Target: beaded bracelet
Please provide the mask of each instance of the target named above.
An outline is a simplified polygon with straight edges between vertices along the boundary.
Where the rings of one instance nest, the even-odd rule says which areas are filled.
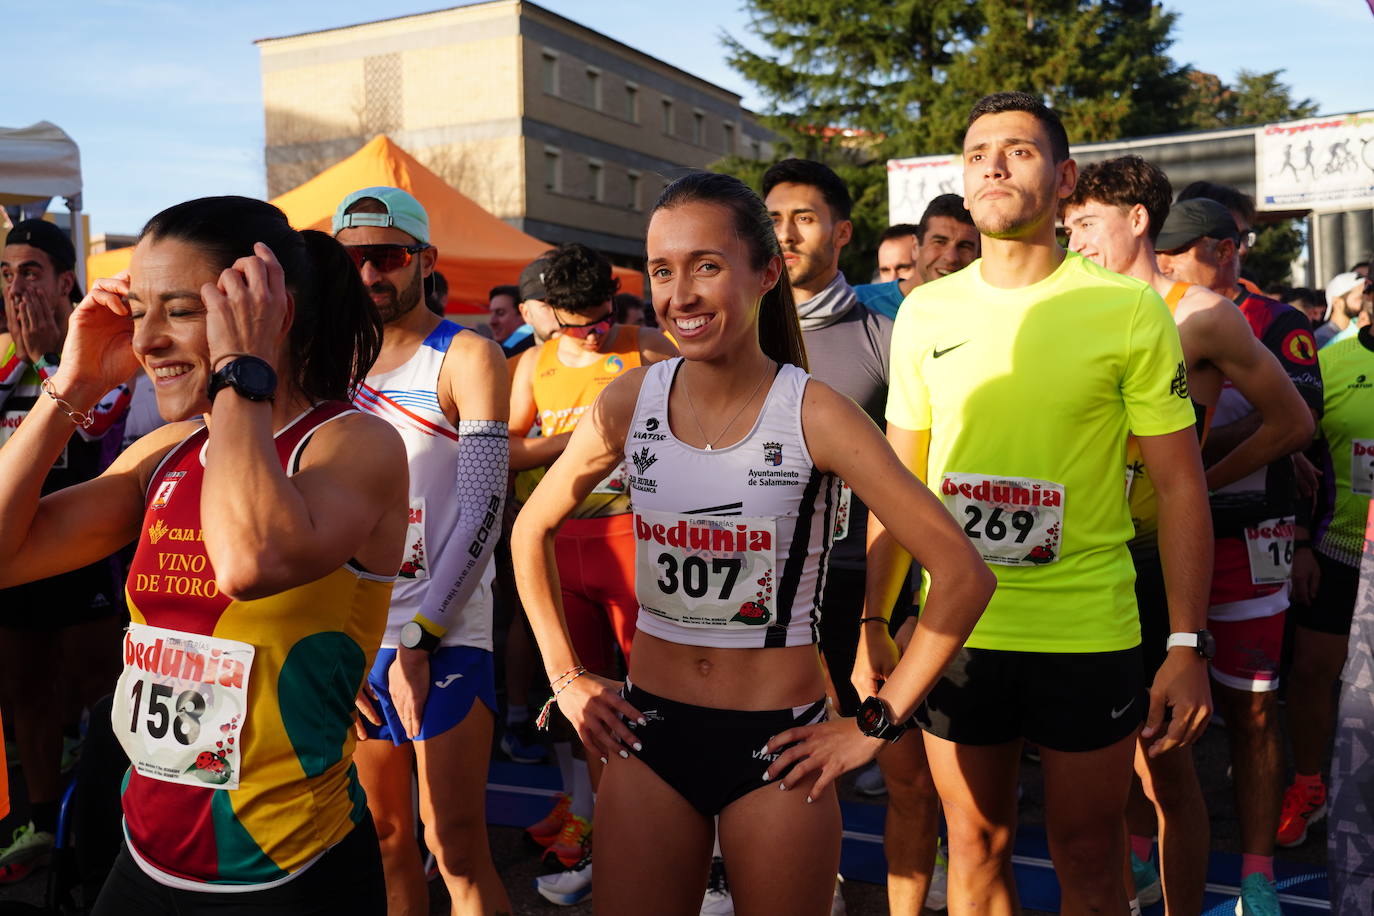
[[[58,395],[50,379],[45,378],[42,382],[42,389],[45,394],[52,399],[63,412],[81,429],[89,429],[95,422],[94,417],[75,408],[68,402]]]
[[[570,673],[570,677],[559,687],[554,688],[553,694],[541,708],[535,722],[537,729],[547,730],[551,709],[560,694],[570,686],[576,680],[589,672],[580,665],[551,682],[551,687]]]

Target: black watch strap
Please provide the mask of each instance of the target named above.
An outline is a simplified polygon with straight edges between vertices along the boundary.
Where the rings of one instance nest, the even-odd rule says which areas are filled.
[[[890,721],[886,704],[876,696],[870,696],[861,705],[857,714],[857,723],[860,730],[867,736],[895,743],[905,732],[905,724]]]
[[[257,402],[273,400],[277,386],[277,376],[275,370],[264,360],[254,356],[245,355],[236,358],[226,363],[211,376],[208,387],[208,397],[212,404],[218,392],[230,387],[238,394],[248,400]]]
[[[420,650],[432,653],[440,645],[440,637],[424,627],[418,621],[412,620],[402,626],[399,641],[401,647]]]

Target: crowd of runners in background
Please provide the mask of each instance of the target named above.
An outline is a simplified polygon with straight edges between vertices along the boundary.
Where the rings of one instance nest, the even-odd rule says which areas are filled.
[[[29,818],[0,852],[0,882],[19,882],[45,861],[56,841],[65,769],[78,767],[77,831],[85,894],[97,913],[428,913],[428,878],[442,877],[456,914],[513,911],[489,847],[484,795],[492,745],[517,764],[557,763],[563,792],[527,833],[549,864],[538,894],[608,914],[841,914],[839,776],[885,803],[888,911],[1016,912],[1011,856],[1024,754],[1043,768],[1047,835],[1066,913],[1202,912],[1211,826],[1190,748],[1213,721],[1226,727],[1240,829],[1239,914],[1279,914],[1274,849],[1299,845],[1325,816],[1333,913],[1365,912],[1373,897],[1374,617],[1366,529],[1374,480],[1374,282],[1364,261],[1317,289],[1259,289],[1244,271],[1257,213],[1245,193],[1203,181],[1175,190],[1160,169],[1133,155],[1078,168],[1057,115],[1025,93],[997,93],[973,106],[964,145],[964,194],[935,197],[918,223],[885,231],[870,282],[852,285],[838,266],[853,233],[850,191],[824,163],[777,161],[755,190],[728,176],[698,172],[672,181],[651,211],[646,241],[648,302],[619,292],[609,261],[581,243],[551,249],[490,295],[490,319],[475,330],[448,320],[425,208],[400,188],[361,188],[339,202],[330,233],[294,230],[272,205],[234,197],[193,200],[157,214],[142,231],[128,272],[77,288],[73,245],[52,223],[29,219],[10,229],[0,260],[5,309],[0,354],[0,703]],[[0,755],[0,818],[9,806]]]

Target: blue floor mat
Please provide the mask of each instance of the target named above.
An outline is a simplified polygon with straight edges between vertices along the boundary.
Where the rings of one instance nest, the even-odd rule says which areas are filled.
[[[561,785],[556,766],[532,766],[493,761],[489,772],[487,816],[489,823],[504,826],[524,827],[544,817]],[[840,869],[845,878],[880,884],[885,883],[886,871],[882,840],[885,805],[841,802],[844,834]],[[1021,903],[1028,908],[1055,912],[1059,907],[1059,887],[1050,862],[1044,829],[1032,824],[1019,829],[1013,859]],[[1330,912],[1326,874],[1276,860],[1275,871],[1285,916],[1311,916]],[[1213,852],[1209,869],[1205,916],[1221,916],[1232,912],[1238,891],[1239,855]],[[1146,916],[1163,916],[1162,903],[1145,909]]]

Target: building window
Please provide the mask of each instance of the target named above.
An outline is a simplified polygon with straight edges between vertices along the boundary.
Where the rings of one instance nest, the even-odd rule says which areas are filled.
[[[544,155],[545,190],[554,193],[561,192],[561,156],[558,150],[546,147]]]
[[[638,86],[633,83],[627,83],[625,87],[625,100],[626,106],[625,115],[626,119],[634,123],[638,123],[639,119],[639,93]]]
[[[589,189],[588,195],[591,200],[601,202],[604,198],[604,171],[603,164],[598,160],[588,160],[588,167]]]
[[[589,104],[597,110],[602,110],[602,96],[601,71],[595,68],[589,68],[586,70],[589,89]]]
[[[697,146],[705,145],[705,121],[704,114],[700,111],[693,112],[692,131],[692,142]]]
[[[544,51],[542,55],[542,79],[544,91],[549,94],[557,96],[559,92],[558,65],[558,55],[549,51]]]
[[[761,143],[756,139],[752,139],[750,143],[752,159],[756,161],[762,159],[761,148]]]
[[[723,153],[728,156],[734,155],[735,151],[735,137],[734,124],[727,122],[723,122],[722,126],[723,130]]]
[[[631,170],[627,175],[628,179],[628,198],[627,205],[629,209],[637,211],[641,209],[640,198],[640,188],[641,182],[640,173]]]
[[[662,101],[662,132],[667,135],[673,135],[673,102],[667,98]]]

